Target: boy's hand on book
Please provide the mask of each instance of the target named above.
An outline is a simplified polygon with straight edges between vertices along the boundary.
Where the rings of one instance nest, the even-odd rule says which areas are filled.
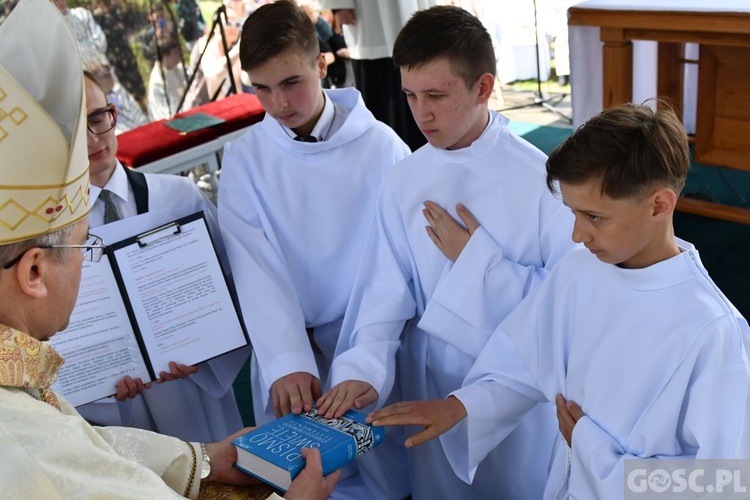
[[[170,362],[169,365],[171,373],[163,371],[160,372],[160,377],[157,381],[157,383],[161,383],[175,380],[188,378],[189,375],[195,373],[199,370],[199,366],[190,366],[174,362]]]
[[[123,401],[134,398],[145,389],[149,389],[151,387],[151,383],[143,383],[141,378],[136,378],[134,379],[129,376],[126,376],[116,384],[117,391],[114,397],[119,401]]]
[[[324,477],[322,475],[322,465],[320,453],[317,448],[302,448],[302,454],[306,461],[305,467],[293,481],[284,496],[285,499],[323,500],[328,498],[332,493],[335,485],[341,475],[341,470],[336,471]]]
[[[339,418],[351,408],[361,409],[378,400],[378,393],[369,383],[362,381],[350,380],[341,383],[335,386],[317,401],[318,413],[326,418]]]
[[[407,448],[417,446],[441,435],[450,429],[467,415],[466,409],[459,399],[453,396],[442,400],[403,402],[394,404],[369,414],[366,418],[366,422],[375,426],[404,425],[418,425],[423,426],[425,430],[408,438],[404,443]]]
[[[565,439],[569,447],[572,446],[572,434],[577,421],[585,415],[579,405],[572,401],[566,401],[562,395],[558,394],[556,397],[556,404],[559,427],[561,433]]]
[[[295,372],[280,378],[273,383],[272,390],[272,394],[274,409],[277,418],[281,417],[289,413],[299,414],[303,411],[310,411],[313,407],[313,403],[321,395],[319,379],[306,372]]]
[[[429,236],[441,252],[452,262],[456,261],[465,247],[474,231],[479,227],[479,223],[465,206],[458,204],[455,209],[466,227],[462,226],[443,208],[431,201],[425,201],[423,213],[429,224],[426,229]]]

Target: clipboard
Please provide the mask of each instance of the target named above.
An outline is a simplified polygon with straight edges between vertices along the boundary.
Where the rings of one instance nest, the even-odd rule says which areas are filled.
[[[162,370],[169,372],[168,361],[174,361],[189,365],[200,363],[248,345],[249,338],[240,314],[239,306],[217,252],[203,212],[198,212],[107,245],[103,260],[84,269],[84,277],[94,276],[93,281],[82,280],[82,286],[70,326],[63,333],[52,337],[51,342],[67,359],[53,388],[59,391],[76,406],[114,394],[116,384],[125,374],[154,382]],[[71,358],[55,344],[70,341],[66,337],[72,326],[76,336]]]
[[[142,248],[153,242],[181,233],[181,226],[179,222],[176,221],[138,235],[136,239],[137,244]]]

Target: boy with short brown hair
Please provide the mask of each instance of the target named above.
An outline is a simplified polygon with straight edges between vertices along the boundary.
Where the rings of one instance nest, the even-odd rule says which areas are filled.
[[[368,230],[374,220],[376,196],[386,172],[410,151],[388,126],[376,120],[365,107],[357,89],[322,90],[321,81],[327,70],[311,20],[294,2],[282,1],[262,5],[249,16],[243,27],[240,45],[240,60],[251,81],[255,93],[266,112],[265,119],[225,147],[219,193],[219,217],[242,311],[253,346],[251,369],[252,394],[256,423],[263,424],[278,416],[310,410],[326,379]],[[339,484],[339,491],[347,485],[346,479]]]
[[[653,111],[647,106],[630,104],[606,110],[586,123],[552,153],[547,163],[547,183],[553,190],[558,182],[563,199],[576,217],[572,238],[586,246],[566,254],[545,280],[501,324],[492,335],[461,388],[442,401],[404,403],[381,410],[368,418],[377,425],[422,425],[426,429],[409,440],[414,447],[438,435],[455,472],[469,483],[484,455],[504,439],[529,409],[540,403],[556,404],[561,438],[557,443],[543,498],[622,498],[625,490],[624,461],[651,458],[750,458],[750,364],[747,357],[749,325],[710,279],[693,246],[674,237],[672,216],[690,164],[687,137],[677,116],[670,110]]]
[[[361,409],[372,402],[382,406],[387,400],[444,398],[459,387],[494,328],[574,245],[570,240],[571,214],[544,186],[544,154],[509,130],[507,118],[487,108],[494,86],[495,59],[491,38],[479,19],[459,7],[438,6],[415,13],[399,34],[394,47],[394,63],[400,67],[402,85],[414,117],[429,143],[395,166],[384,184],[378,207],[378,214],[347,311],[331,378],[336,385],[320,401],[320,410],[334,417],[354,406]],[[506,441],[486,459],[473,486],[458,480],[438,443],[404,451],[401,438],[392,448],[388,440],[399,432],[391,432],[377,452],[364,457],[359,467],[385,470],[399,467],[407,472],[413,498],[498,498],[498,487],[505,488],[507,498],[537,500],[541,494],[555,429],[544,431],[554,419],[554,411],[540,404]],[[454,253],[440,222],[451,218],[440,206],[460,215],[470,228],[464,252]],[[461,203],[471,204],[481,224],[467,218]],[[425,218],[436,227],[425,232]]]

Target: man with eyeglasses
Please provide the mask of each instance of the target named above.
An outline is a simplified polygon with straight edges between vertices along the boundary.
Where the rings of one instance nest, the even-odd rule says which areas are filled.
[[[0,111],[7,114],[0,130],[0,309],[0,455],[0,485],[3,498],[41,499],[54,498],[109,498],[128,499],[197,498],[202,485],[210,480],[230,484],[258,484],[256,480],[232,467],[237,455],[230,438],[210,443],[190,442],[136,429],[117,427],[91,427],[64,398],[50,389],[64,360],[45,340],[66,327],[77,296],[83,259],[99,260],[103,246],[101,240],[88,234],[87,217],[90,207],[88,162],[85,151],[85,110],[80,61],[74,39],[62,17],[48,0],[23,0],[0,26]],[[306,449],[307,466],[285,494],[286,498],[327,498],[338,475],[322,478],[319,452]],[[39,81],[55,83],[53,92]]]
[[[121,425],[155,431],[188,440],[213,441],[241,429],[243,425],[231,386],[249,353],[249,347],[194,366],[173,363],[171,373],[160,372],[161,380],[170,383],[149,385],[127,376],[119,383],[116,398],[109,398],[78,407],[79,412],[89,421],[102,425]],[[145,174],[124,167],[116,158],[117,142],[115,131],[118,116],[116,106],[107,102],[105,95],[94,76],[86,72],[84,80],[87,118],[87,143],[91,185],[92,209],[88,219],[91,228],[154,210],[169,210],[180,215],[188,215],[203,210],[220,256],[225,255],[216,217],[216,208],[191,180],[182,176],[159,174]]]
[[[84,244],[60,244],[48,243],[42,238],[36,238],[39,240],[36,245],[30,245],[27,249],[22,251],[13,259],[2,265],[2,269],[10,269],[23,258],[27,250],[31,250],[32,248],[47,249],[74,248],[78,248],[82,250],[84,260],[92,262],[99,262],[103,254],[103,250],[106,248],[101,239],[95,235],[89,234]]]

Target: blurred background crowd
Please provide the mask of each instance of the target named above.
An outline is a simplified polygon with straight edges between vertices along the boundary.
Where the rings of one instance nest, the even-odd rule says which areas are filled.
[[[252,88],[239,63],[239,42],[243,22],[252,11],[267,0],[53,0],[65,16],[78,40],[86,70],[94,75],[118,110],[117,132],[121,133],[155,120],[168,119],[177,113],[238,92],[252,92]],[[569,74],[566,11],[577,0],[521,0],[514,2],[491,0],[456,0],[440,2],[460,5],[479,17],[494,37],[498,59],[497,97],[502,100],[501,86],[515,83],[531,85],[537,78],[554,83],[553,90],[566,91]],[[321,48],[329,65],[323,87],[336,88],[356,85],[342,26],[330,10],[323,10],[317,0],[297,0],[315,24]],[[4,17],[18,0],[0,0],[0,22]]]

